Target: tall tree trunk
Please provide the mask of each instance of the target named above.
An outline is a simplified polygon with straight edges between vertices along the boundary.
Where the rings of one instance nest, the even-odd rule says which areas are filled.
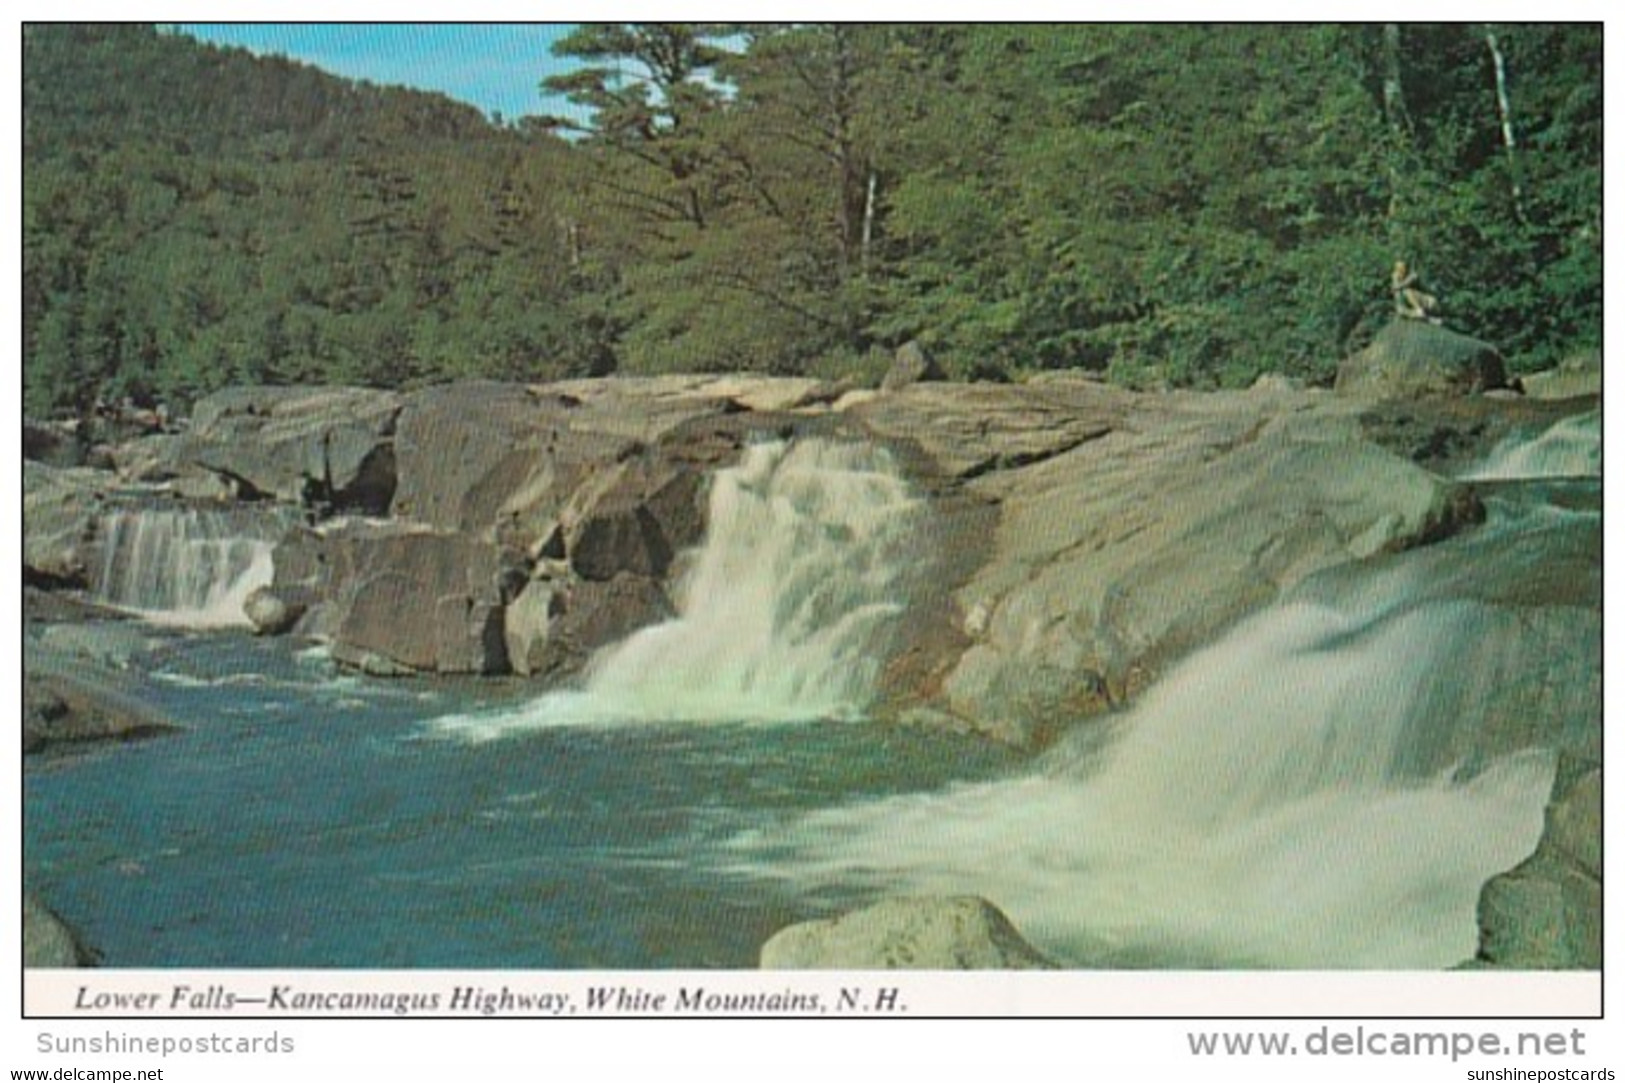
[[[833,158],[836,166],[841,238],[840,269],[842,282],[848,281],[863,270],[864,254],[861,240],[864,210],[864,162],[855,142],[853,131],[855,104],[854,80],[856,67],[851,29],[837,23],[829,28],[831,39],[831,63],[828,106]]]
[[[1511,179],[1514,212],[1521,223],[1527,224],[1517,149],[1517,144],[1507,80],[1506,61],[1493,27],[1485,26],[1484,39],[1493,60],[1497,104],[1503,145],[1507,158]]]
[[[1402,34],[1400,23],[1385,23],[1383,29],[1383,79],[1382,84],[1385,116],[1396,141],[1408,138],[1408,118],[1403,89],[1401,56]]]
[[[878,178],[875,169],[871,166],[869,170],[864,206],[861,251],[861,265],[863,273],[867,275],[869,271],[875,216]]]
[[[1404,174],[1402,162],[1410,145],[1410,126],[1403,88],[1401,55],[1402,41],[1401,25],[1397,23],[1384,23],[1382,31],[1382,87],[1384,115],[1390,131],[1391,146],[1387,157],[1390,189],[1388,220],[1390,237],[1393,241],[1397,232],[1397,220],[1404,201],[1401,196]]]

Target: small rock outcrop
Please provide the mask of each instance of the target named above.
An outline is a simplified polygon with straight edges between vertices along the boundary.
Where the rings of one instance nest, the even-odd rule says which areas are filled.
[[[402,401],[394,392],[345,387],[236,387],[217,392],[197,402],[189,431],[164,443],[169,469],[178,476],[190,468],[206,470],[232,480],[246,496],[266,496],[319,511],[383,514],[389,507],[396,485],[394,429]]]
[[[48,586],[88,586],[97,524],[107,504],[110,477],[102,472],[80,468],[60,468],[25,459],[23,466],[23,553],[25,582]]]
[[[1525,392],[1530,398],[1545,400],[1562,400],[1602,395],[1602,357],[1600,351],[1592,351],[1569,358],[1555,368],[1523,377],[1521,382]]]
[[[1498,350],[1488,343],[1421,320],[1397,319],[1386,326],[1366,348],[1344,360],[1337,372],[1336,389],[1340,394],[1381,399],[1476,394],[1507,386],[1506,364]]]
[[[71,968],[92,966],[95,962],[95,954],[60,917],[30,892],[25,891],[23,901],[23,940],[22,957],[23,965],[28,968]]]
[[[304,613],[304,605],[288,601],[269,587],[262,587],[252,591],[244,601],[244,614],[258,635],[281,635],[291,630]]]
[[[272,592],[287,605],[311,608],[309,631],[332,635],[335,659],[373,673],[497,674],[509,672],[502,620],[509,570],[503,550],[475,536],[422,529],[410,524],[350,520],[319,531],[298,531],[278,548]]]
[[[1003,913],[987,900],[972,896],[891,899],[833,919],[806,922],[783,929],[768,940],[760,952],[761,969],[938,970],[1013,970],[1052,969],[1056,966],[1025,941]]]
[[[1602,872],[1601,847],[1602,785],[1600,768],[1593,762],[1568,759],[1561,763],[1544,831],[1534,854],[1514,869],[1491,879],[1484,887],[1479,900],[1480,947],[1476,967],[1494,969],[1600,969],[1602,965]]]
[[[85,465],[86,449],[80,427],[77,422],[39,421],[25,418],[23,424],[23,454],[25,459],[57,467],[75,467]]]
[[[34,640],[25,640],[22,741],[24,753],[36,753],[53,746],[108,740],[127,740],[169,733],[179,728],[129,687],[129,683],[120,673],[76,652],[63,651]]]
[[[897,349],[893,363],[883,378],[881,385],[881,391],[895,391],[923,381],[939,381],[944,379],[944,373],[936,361],[918,341],[911,340]]]

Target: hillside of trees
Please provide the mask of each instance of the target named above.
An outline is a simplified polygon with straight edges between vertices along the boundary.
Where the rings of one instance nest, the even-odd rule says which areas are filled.
[[[897,344],[917,338],[958,378],[1009,379],[1045,369],[1084,367],[1131,386],[1239,386],[1270,370],[1320,382],[1390,314],[1387,273],[1396,258],[1418,267],[1453,327],[1498,343],[1517,369],[1541,368],[1602,340],[1602,28],[1582,25],[1131,26],[586,24],[559,43],[579,67],[546,87],[591,110],[587,126],[534,118],[503,125],[437,95],[352,83],[290,61],[219,49],[149,27],[32,25],[24,33],[24,373],[26,409],[39,416],[84,412],[97,398],[184,403],[223,384],[336,382],[411,387],[470,375],[535,380],[614,372],[746,370],[874,379]]]

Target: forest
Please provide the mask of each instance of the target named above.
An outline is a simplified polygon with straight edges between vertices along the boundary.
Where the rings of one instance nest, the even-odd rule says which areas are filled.
[[[1388,269],[1401,258],[1422,273],[1449,326],[1495,343],[1519,372],[1600,347],[1602,327],[1602,28],[1595,24],[1343,25],[582,24],[558,43],[575,68],[540,85],[592,119],[489,117],[441,96],[344,80],[287,59],[217,48],[154,26],[31,25],[24,28],[23,344],[25,409],[34,417],[73,416],[115,398],[180,407],[226,384],[342,384],[410,388],[470,377],[531,381],[615,373],[750,371],[876,382],[900,343],[919,341],[952,379],[1019,380],[1048,369],[1085,369],[1129,388],[1237,387],[1274,372],[1319,385],[1392,315]]]

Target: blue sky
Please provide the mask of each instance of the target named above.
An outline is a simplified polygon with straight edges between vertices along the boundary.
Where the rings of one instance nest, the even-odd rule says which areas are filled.
[[[441,92],[491,113],[497,110],[506,118],[539,113],[567,114],[571,107],[561,99],[544,100],[538,85],[544,76],[565,70],[565,63],[551,55],[551,44],[570,30],[571,24],[215,24],[179,23],[177,29],[211,43],[245,47],[257,53],[284,55],[341,76]]]

